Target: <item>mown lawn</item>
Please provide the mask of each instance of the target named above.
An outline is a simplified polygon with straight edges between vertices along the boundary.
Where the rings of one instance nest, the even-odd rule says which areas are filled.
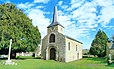
[[[20,59],[12,60],[18,64],[16,65],[5,65],[1,64],[6,60],[1,59],[3,60],[0,60],[0,69],[114,69],[114,64],[113,64],[109,66],[108,67],[104,61],[104,59],[100,58],[84,58],[81,60],[71,62],[67,63],[54,61],[52,60],[48,60],[34,59],[32,58],[26,59],[22,58],[24,59]]]

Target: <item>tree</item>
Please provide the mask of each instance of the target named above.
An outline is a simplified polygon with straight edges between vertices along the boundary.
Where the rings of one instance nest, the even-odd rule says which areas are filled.
[[[26,14],[23,13],[23,11],[17,8],[16,5],[8,3],[4,3],[6,4],[1,4],[0,7],[0,54],[4,54],[2,53],[6,54],[8,53],[9,41],[11,39],[13,40],[12,47],[12,54],[15,54],[17,52],[27,52],[34,51],[35,49],[38,45],[40,43],[41,37],[38,27],[34,27],[32,24],[32,20],[27,17]]]
[[[108,47],[107,46],[108,38],[104,31],[99,30],[96,35],[94,40],[92,42],[90,49],[90,53],[93,55],[97,55],[98,57],[102,57],[106,56],[107,49]]]

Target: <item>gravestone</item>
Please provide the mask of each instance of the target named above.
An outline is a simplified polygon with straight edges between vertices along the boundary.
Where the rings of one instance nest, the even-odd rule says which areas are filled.
[[[109,58],[110,62],[112,59],[111,58],[111,54],[109,54]]]
[[[108,61],[108,65],[112,64],[113,60],[112,62],[112,55],[110,53],[108,56],[109,60]]]

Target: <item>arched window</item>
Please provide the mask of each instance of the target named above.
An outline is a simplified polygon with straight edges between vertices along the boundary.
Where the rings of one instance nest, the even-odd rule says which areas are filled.
[[[49,40],[50,43],[55,42],[55,35],[53,34],[51,34]]]

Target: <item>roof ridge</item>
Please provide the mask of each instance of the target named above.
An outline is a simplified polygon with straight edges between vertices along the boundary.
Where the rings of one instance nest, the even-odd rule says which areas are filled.
[[[74,40],[82,44],[83,44],[83,43],[73,38],[66,35],[63,35],[70,39]]]

